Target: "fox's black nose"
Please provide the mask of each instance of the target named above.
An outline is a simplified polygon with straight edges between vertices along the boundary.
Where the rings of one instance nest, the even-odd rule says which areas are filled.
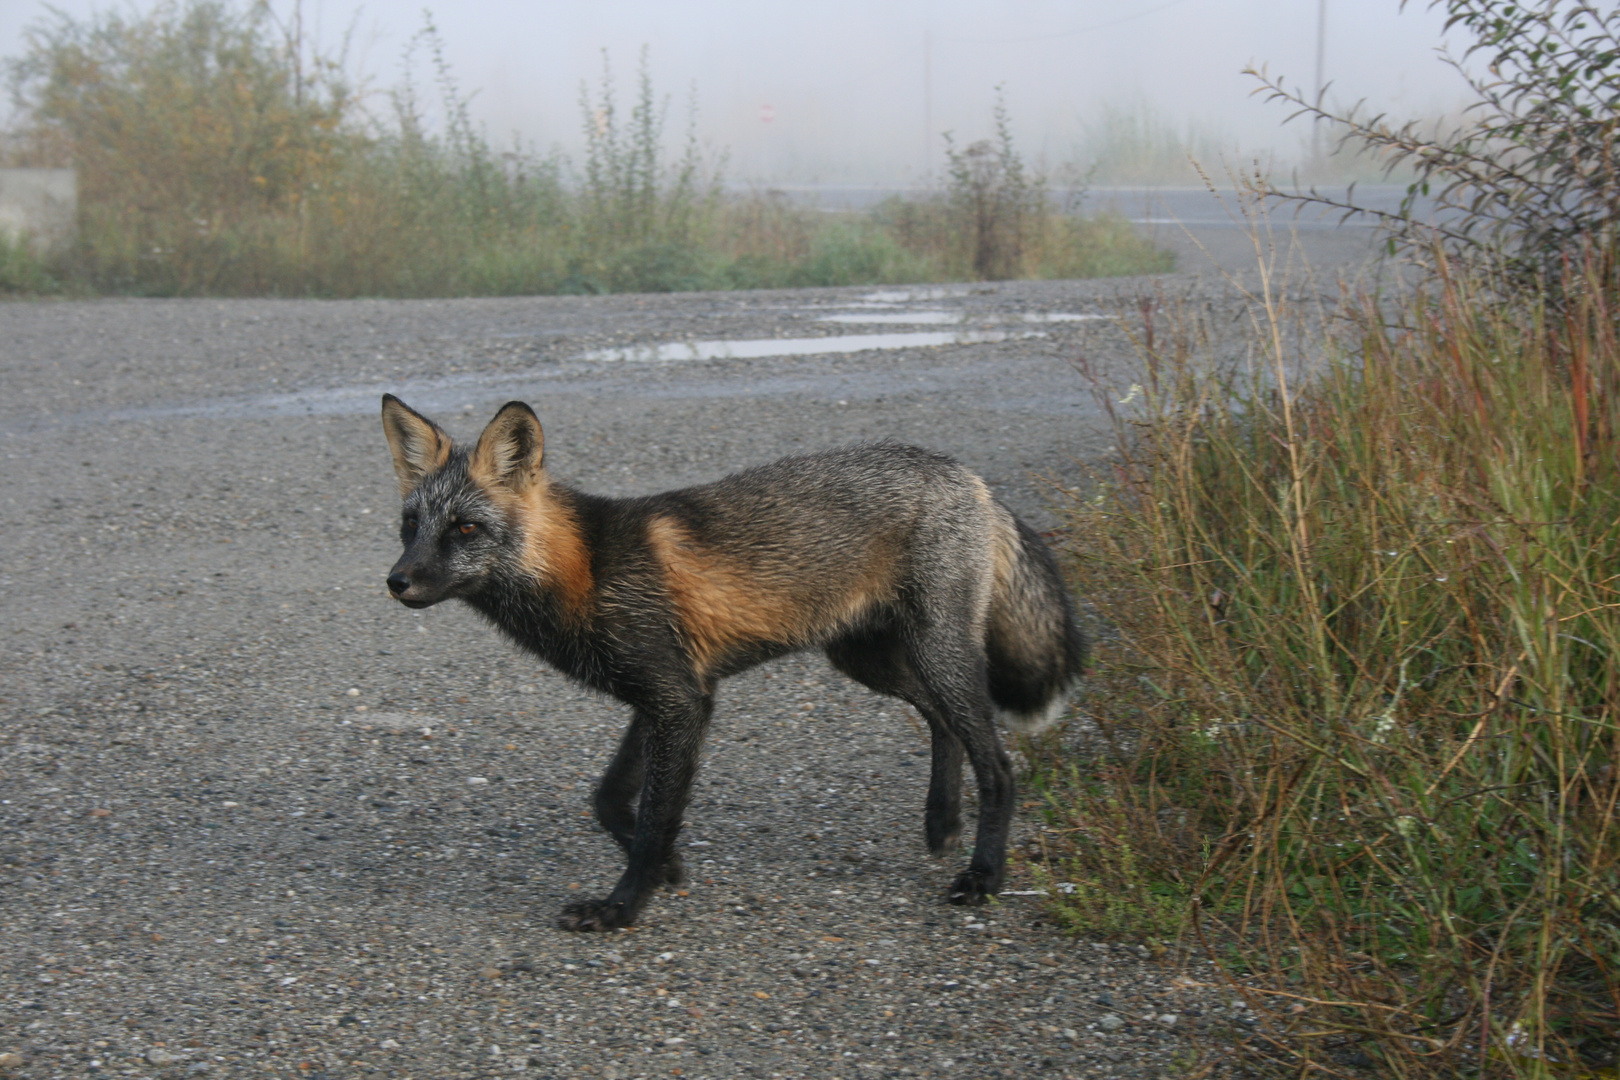
[[[388,575],[387,584],[390,592],[397,595],[405,592],[411,587],[411,579],[403,573],[396,572]]]

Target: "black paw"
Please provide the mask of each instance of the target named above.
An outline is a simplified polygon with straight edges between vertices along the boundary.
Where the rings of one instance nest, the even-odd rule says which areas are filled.
[[[926,830],[926,837],[930,853],[935,856],[943,856],[953,852],[958,848],[961,835],[961,827],[960,822],[935,828],[930,824]]]
[[[670,886],[679,886],[686,883],[688,876],[680,855],[672,855],[666,864],[663,873],[664,883]]]
[[[998,876],[985,871],[969,869],[958,875],[948,893],[948,900],[951,904],[965,906],[976,906],[984,904],[988,897],[1000,891],[1001,883]]]
[[[609,931],[631,925],[637,915],[624,904],[605,900],[576,902],[565,906],[558,920],[559,929],[578,932]]]

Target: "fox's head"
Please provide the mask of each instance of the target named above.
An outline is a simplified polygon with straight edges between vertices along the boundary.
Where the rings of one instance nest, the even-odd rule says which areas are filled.
[[[568,593],[581,589],[577,532],[568,508],[553,498],[543,467],[543,432],[530,406],[513,400],[499,410],[470,451],[456,447],[442,429],[392,395],[383,395],[382,419],[403,498],[401,537],[406,549],[387,577],[389,594],[411,608],[422,608],[449,598],[468,598],[494,577],[530,578]]]

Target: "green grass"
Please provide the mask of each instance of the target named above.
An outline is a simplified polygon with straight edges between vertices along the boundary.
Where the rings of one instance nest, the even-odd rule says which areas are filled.
[[[49,294],[62,291],[63,285],[53,277],[47,268],[47,260],[35,254],[26,239],[15,237],[0,229],[0,295],[18,295],[25,296]]]

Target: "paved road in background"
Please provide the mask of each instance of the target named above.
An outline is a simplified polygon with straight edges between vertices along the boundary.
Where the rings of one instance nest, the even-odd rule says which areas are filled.
[[[0,1053],[22,1055],[14,1076],[508,1076],[1160,1076],[1200,1030],[1243,1022],[1221,993],[1182,986],[1187,975],[1123,947],[1077,943],[1053,928],[1024,871],[1002,905],[969,914],[941,903],[956,863],[929,860],[920,837],[928,748],[916,717],[798,656],[725,684],[684,839],[695,882],[655,900],[637,931],[597,937],[562,934],[551,923],[563,902],[612,885],[620,858],[587,816],[588,791],[622,724],[622,710],[544,671],[455,606],[412,612],[386,599],[382,578],[396,555],[397,497],[376,413],[379,393],[392,390],[467,438],[508,398],[530,400],[546,425],[548,466],[569,483],[621,495],[701,481],[787,452],[882,436],[939,447],[977,468],[1018,511],[1050,527],[1055,494],[1111,441],[1073,361],[1083,356],[1127,385],[1134,361],[1111,317],[1146,292],[1204,288],[1181,274],[1167,279],[903,289],[448,301],[103,301],[0,304],[0,536]]]
[[[1257,254],[1249,232],[1254,210],[1268,228],[1268,243],[1287,249],[1298,236],[1297,263],[1327,277],[1359,269],[1365,260],[1377,222],[1368,215],[1344,219],[1344,214],[1277,199],[1254,205],[1233,190],[1212,191],[1205,187],[1093,187],[1082,190],[1053,189],[1055,198],[1073,200],[1085,212],[1109,211],[1131,220],[1142,234],[1177,254],[1183,273],[1242,272],[1253,268]],[[924,189],[843,185],[789,186],[779,189],[797,202],[837,210],[868,209],[893,196],[916,197],[927,193]],[[1374,210],[1396,214],[1407,192],[1404,184],[1357,184],[1353,192],[1342,186],[1322,185],[1320,193]],[[1415,213],[1422,220],[1433,204],[1421,199]]]

